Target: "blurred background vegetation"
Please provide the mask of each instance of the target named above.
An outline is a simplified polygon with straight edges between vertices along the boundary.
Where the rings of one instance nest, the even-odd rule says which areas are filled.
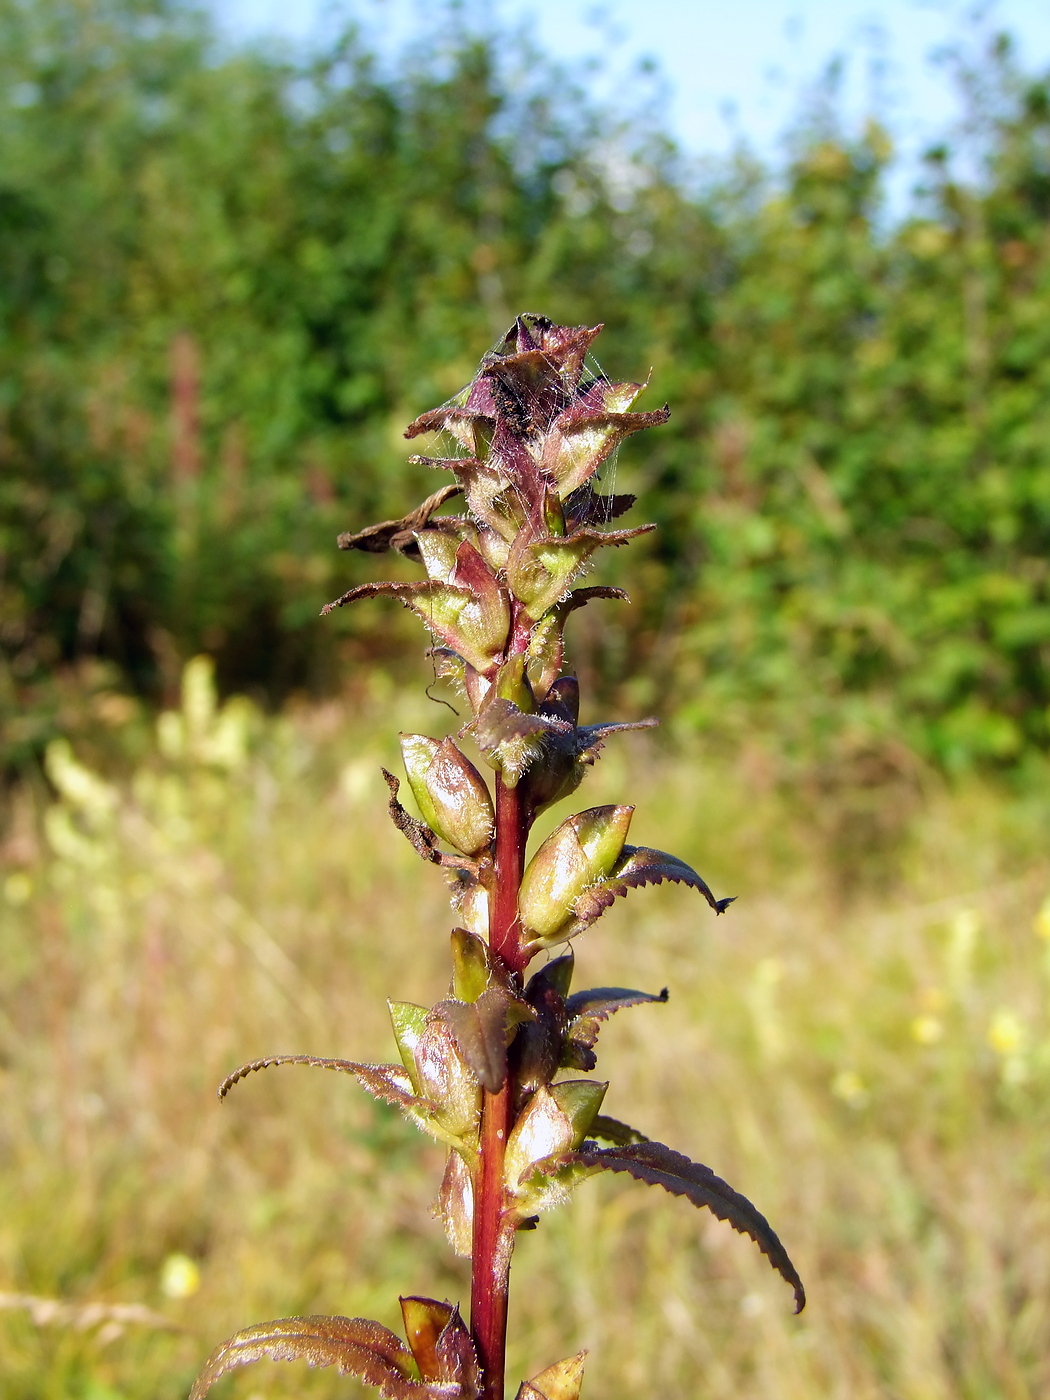
[[[773,171],[744,158],[698,179],[664,136],[640,89],[615,114],[595,108],[567,75],[512,35],[475,33],[454,9],[397,61],[380,61],[352,28],[308,59],[219,44],[202,15],[172,0],[3,0],[0,4],[0,630],[5,762],[17,765],[72,718],[63,682],[104,672],[138,696],[171,698],[181,662],[202,649],[217,658],[220,685],[276,704],[292,693],[333,694],[369,666],[397,664],[403,637],[377,605],[319,625],[319,606],[367,569],[333,552],[334,533],[397,513],[432,483],[405,465],[404,423],[457,390],[512,315],[528,306],[567,322],[606,321],[602,360],[619,377],[653,373],[652,401],[671,401],[671,426],[625,448],[619,470],[661,532],[610,568],[636,587],[638,606],[584,646],[590,678],[697,731],[733,739],[761,727],[804,758],[894,772],[914,757],[943,769],[1015,764],[1049,746],[1047,652],[1050,642],[1047,346],[1050,342],[1050,86],[1016,70],[1004,41],[960,69],[969,115],[958,144],[931,151],[913,207],[889,221],[882,202],[890,145],[883,131],[843,132],[830,95],[796,131],[791,162]]]
[[[862,1400],[1034,1400],[1050,1391],[1050,1206],[1046,1196],[1050,1023],[1046,752],[1050,745],[1050,79],[1019,71],[1004,40],[957,64],[967,121],[928,161],[911,205],[887,211],[888,136],[840,123],[831,87],[813,103],[780,167],[746,155],[699,174],[670,143],[643,86],[608,112],[522,36],[475,29],[454,6],[395,59],[351,28],[308,56],[220,41],[201,13],[171,0],[0,0],[0,1144],[0,1391],[16,1400],[129,1400],[180,1395],[215,1339],[258,1317],[298,1311],[369,1313],[391,1323],[397,1289],[461,1296],[464,1283],[425,1211],[436,1162],[391,1119],[337,1081],[283,1070],[209,1109],[211,1086],[238,1061],[277,1049],[384,1058],[383,996],[433,1001],[442,992],[443,896],[377,819],[399,729],[453,729],[454,717],[415,698],[428,678],[415,625],[376,603],[318,622],[320,605],[375,569],[334,549],[334,535],[402,512],[438,483],[407,463],[403,425],[456,391],[519,309],[608,326],[598,349],[610,374],[653,378],[644,407],[671,402],[670,426],[626,444],[615,472],[660,532],[603,563],[604,579],[631,587],[634,607],[575,619],[572,647],[593,701],[663,716],[664,730],[602,760],[589,800],[637,800],[645,834],[742,898],[716,927],[674,891],[609,914],[581,951],[587,977],[673,991],[670,1004],[604,1033],[620,1113],[736,1180],[777,1223],[813,1298],[800,1326],[746,1249],[639,1190],[597,1187],[523,1246],[514,1363],[523,1373],[591,1344],[595,1396]],[[348,1383],[276,1367],[235,1378],[230,1395],[354,1394]]]

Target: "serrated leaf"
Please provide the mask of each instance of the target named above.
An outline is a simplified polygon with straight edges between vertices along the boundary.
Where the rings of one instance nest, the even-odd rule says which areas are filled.
[[[624,846],[620,857],[608,877],[585,890],[575,902],[573,907],[577,922],[574,933],[594,922],[618,897],[624,897],[631,889],[667,882],[683,883],[698,890],[717,914],[722,914],[735,897],[716,899],[702,877],[682,860],[667,853],[645,848]]]
[[[581,726],[577,732],[577,754],[580,762],[592,765],[600,753],[606,738],[613,734],[622,733],[658,727],[660,721],[654,717],[648,717],[635,721],[606,722],[587,726]]]
[[[567,1037],[572,1044],[590,1049],[597,1041],[601,1023],[620,1010],[641,1004],[666,1003],[669,992],[665,987],[658,996],[622,988],[592,988],[573,994],[566,1003],[566,1011],[569,1021]]]
[[[224,1080],[218,1089],[218,1098],[223,1099],[233,1086],[248,1075],[270,1067],[292,1064],[299,1064],[350,1073],[355,1076],[360,1084],[376,1097],[401,1108],[420,1106],[420,1101],[416,1098],[412,1079],[400,1065],[373,1065],[339,1059],[304,1055],[275,1055],[253,1061],[241,1066]]]
[[[800,1278],[784,1247],[768,1221],[746,1197],[736,1191],[710,1169],[659,1143],[647,1142],[632,1146],[607,1148],[584,1148],[542,1166],[544,1171],[575,1163],[608,1171],[628,1174],[640,1181],[660,1186],[671,1194],[683,1196],[697,1207],[706,1207],[718,1218],[752,1239],[774,1268],[793,1288],[797,1314],[805,1305],[805,1292]]]
[[[449,1391],[436,1392],[432,1387],[413,1378],[413,1355],[395,1334],[369,1319],[321,1316],[308,1316],[279,1319],[242,1330],[216,1348],[195,1381],[188,1400],[202,1400],[216,1381],[236,1367],[262,1359],[306,1361],[312,1367],[336,1366],[341,1374],[357,1376],[390,1400],[429,1400],[437,1394],[449,1395]]]
[[[579,1400],[585,1360],[588,1353],[584,1350],[545,1369],[530,1380],[522,1383],[516,1400]]]
[[[431,1105],[425,1100],[415,1095],[411,1078],[401,1066],[360,1064],[353,1070],[361,1086],[375,1097],[403,1109],[417,1111],[428,1111]]]
[[[657,1003],[667,1003],[669,995],[666,987],[658,994],[651,994],[631,989],[616,987],[599,987],[579,991],[570,995],[566,1001],[566,1008],[570,1021],[585,1017],[602,1021],[620,1010],[639,1005]]]
[[[619,1146],[626,1146],[651,1141],[646,1135],[614,1118],[599,1114],[592,1120],[587,1136]]]

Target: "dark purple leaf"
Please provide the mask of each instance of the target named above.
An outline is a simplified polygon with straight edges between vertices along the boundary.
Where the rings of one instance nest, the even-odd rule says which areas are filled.
[[[669,881],[683,883],[700,891],[715,912],[721,915],[735,897],[716,899],[707,884],[692,868],[675,856],[648,848],[625,846],[622,855],[608,878],[584,892],[576,902],[575,911],[582,928],[592,922],[620,896],[625,896],[630,889]]]
[[[506,1081],[508,1029],[533,1016],[533,1011],[502,988],[490,987],[474,1002],[470,1003],[451,998],[438,1003],[432,1012],[446,1024],[463,1059],[483,1087],[491,1092],[498,1092]]]
[[[525,991],[525,999],[535,1010],[535,1020],[522,1026],[512,1048],[515,1067],[515,1082],[522,1100],[543,1085],[549,1084],[559,1066],[564,1039],[568,1024],[564,996],[571,978],[573,959],[571,954],[554,961],[539,969],[530,979]]]
[[[631,494],[613,495],[603,495],[595,491],[590,482],[573,492],[564,502],[564,512],[567,520],[572,524],[604,524],[624,514],[634,506],[637,498]]]
[[[542,702],[539,706],[539,713],[573,726],[578,724],[580,701],[579,681],[575,676],[565,675],[559,677],[550,685]]]
[[[586,605],[590,601],[598,599],[618,600],[630,603],[630,596],[625,590],[609,586],[599,585],[593,585],[572,590],[567,599],[558,605],[558,609],[563,615]]]
[[[576,1163],[609,1171],[627,1173],[639,1181],[660,1186],[671,1194],[683,1196],[696,1206],[709,1208],[713,1214],[753,1240],[772,1265],[793,1288],[797,1313],[805,1307],[805,1292],[800,1278],[780,1240],[766,1219],[748,1199],[736,1191],[710,1169],[659,1143],[645,1142],[631,1146],[605,1149],[585,1147],[552,1160],[551,1171],[565,1164]]]
[[[605,739],[612,734],[657,727],[660,721],[653,716],[637,721],[608,722],[579,728],[577,732],[577,753],[581,762],[592,764],[598,757],[604,745]]]
[[[309,1316],[280,1319],[244,1329],[219,1346],[211,1355],[194,1383],[188,1400],[202,1400],[216,1381],[236,1367],[259,1360],[304,1360],[312,1367],[336,1366],[342,1375],[353,1375],[378,1388],[386,1400],[436,1400],[437,1396],[465,1395],[444,1387],[437,1389],[413,1378],[412,1352],[394,1334],[374,1321],[358,1318]]]
[[[595,1117],[588,1130],[588,1136],[615,1144],[620,1147],[649,1142],[650,1140],[646,1135],[614,1118],[599,1114]]]
[[[356,533],[346,532],[338,536],[337,543],[339,548],[345,550],[355,549],[367,552],[381,553],[393,549],[409,555],[419,554],[414,539],[415,532],[427,527],[433,513],[450,499],[462,493],[462,487],[457,483],[449,483],[432,494],[414,510],[400,520],[380,522]]]
[[[542,752],[543,744],[550,735],[571,734],[573,725],[554,717],[523,712],[512,700],[494,695],[484,706],[471,728],[475,741],[486,756],[499,764],[505,782],[513,786]]]
[[[650,1003],[665,1003],[669,997],[666,987],[658,996],[621,988],[597,988],[576,993],[569,998],[566,1007],[569,1020],[567,1049],[571,1052],[576,1047],[592,1048],[597,1041],[601,1023],[618,1011],[629,1007]]]
[[[650,994],[634,990],[616,987],[601,987],[581,991],[573,994],[567,999],[566,1009],[571,1021],[585,1016],[590,1019],[604,1020],[619,1010],[638,1005],[653,1003],[667,1003],[669,993],[665,987],[660,994]]]

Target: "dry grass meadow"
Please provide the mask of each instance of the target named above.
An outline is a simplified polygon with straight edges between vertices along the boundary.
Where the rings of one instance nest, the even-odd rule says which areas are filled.
[[[591,1184],[518,1246],[512,1314],[512,1376],[527,1374],[584,1345],[592,1350],[584,1395],[609,1400],[1033,1400],[1050,1394],[1050,872],[1043,801],[964,785],[950,794],[931,783],[894,858],[828,856],[827,822],[762,779],[761,766],[679,755],[637,735],[608,750],[578,805],[621,799],[637,803],[634,838],[681,854],[738,903],[719,921],[687,890],[638,891],[580,940],[578,981],[670,988],[669,1004],[626,1012],[603,1030],[599,1072],[612,1081],[606,1109],[717,1169],[770,1216],[807,1281],[810,1307],[795,1319],[788,1292],[746,1240],[663,1193],[617,1179]],[[215,1342],[246,1323],[296,1312],[364,1313],[396,1326],[398,1292],[463,1298],[467,1283],[429,1212],[442,1154],[344,1077],[289,1067],[253,1077],[219,1105],[214,1086],[237,1063],[274,1050],[392,1059],[385,997],[431,1002],[443,994],[450,918],[441,882],[386,822],[380,762],[394,767],[397,728],[437,731],[451,714],[381,690],[353,712],[333,706],[264,721],[241,701],[215,711],[204,668],[195,670],[180,713],[151,728],[116,696],[99,713],[131,776],[102,781],[103,759],[53,748],[49,772],[60,796],[43,816],[24,793],[6,835],[0,930],[0,1390],[7,1400],[175,1400]],[[357,1396],[356,1383],[286,1365],[247,1367],[215,1393],[247,1400]]]

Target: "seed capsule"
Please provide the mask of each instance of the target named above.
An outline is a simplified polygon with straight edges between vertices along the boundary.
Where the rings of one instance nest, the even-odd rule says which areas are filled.
[[[552,940],[571,923],[574,903],[586,888],[608,876],[623,849],[634,809],[629,806],[605,806],[587,810],[569,818],[544,842],[525,871],[519,894],[519,910],[524,927],[544,940]]]
[[[494,833],[494,815],[490,795],[481,775],[450,739],[438,741],[423,735],[401,734],[400,739],[403,758],[410,785],[423,818],[436,834],[465,855],[474,855],[490,844]]]

